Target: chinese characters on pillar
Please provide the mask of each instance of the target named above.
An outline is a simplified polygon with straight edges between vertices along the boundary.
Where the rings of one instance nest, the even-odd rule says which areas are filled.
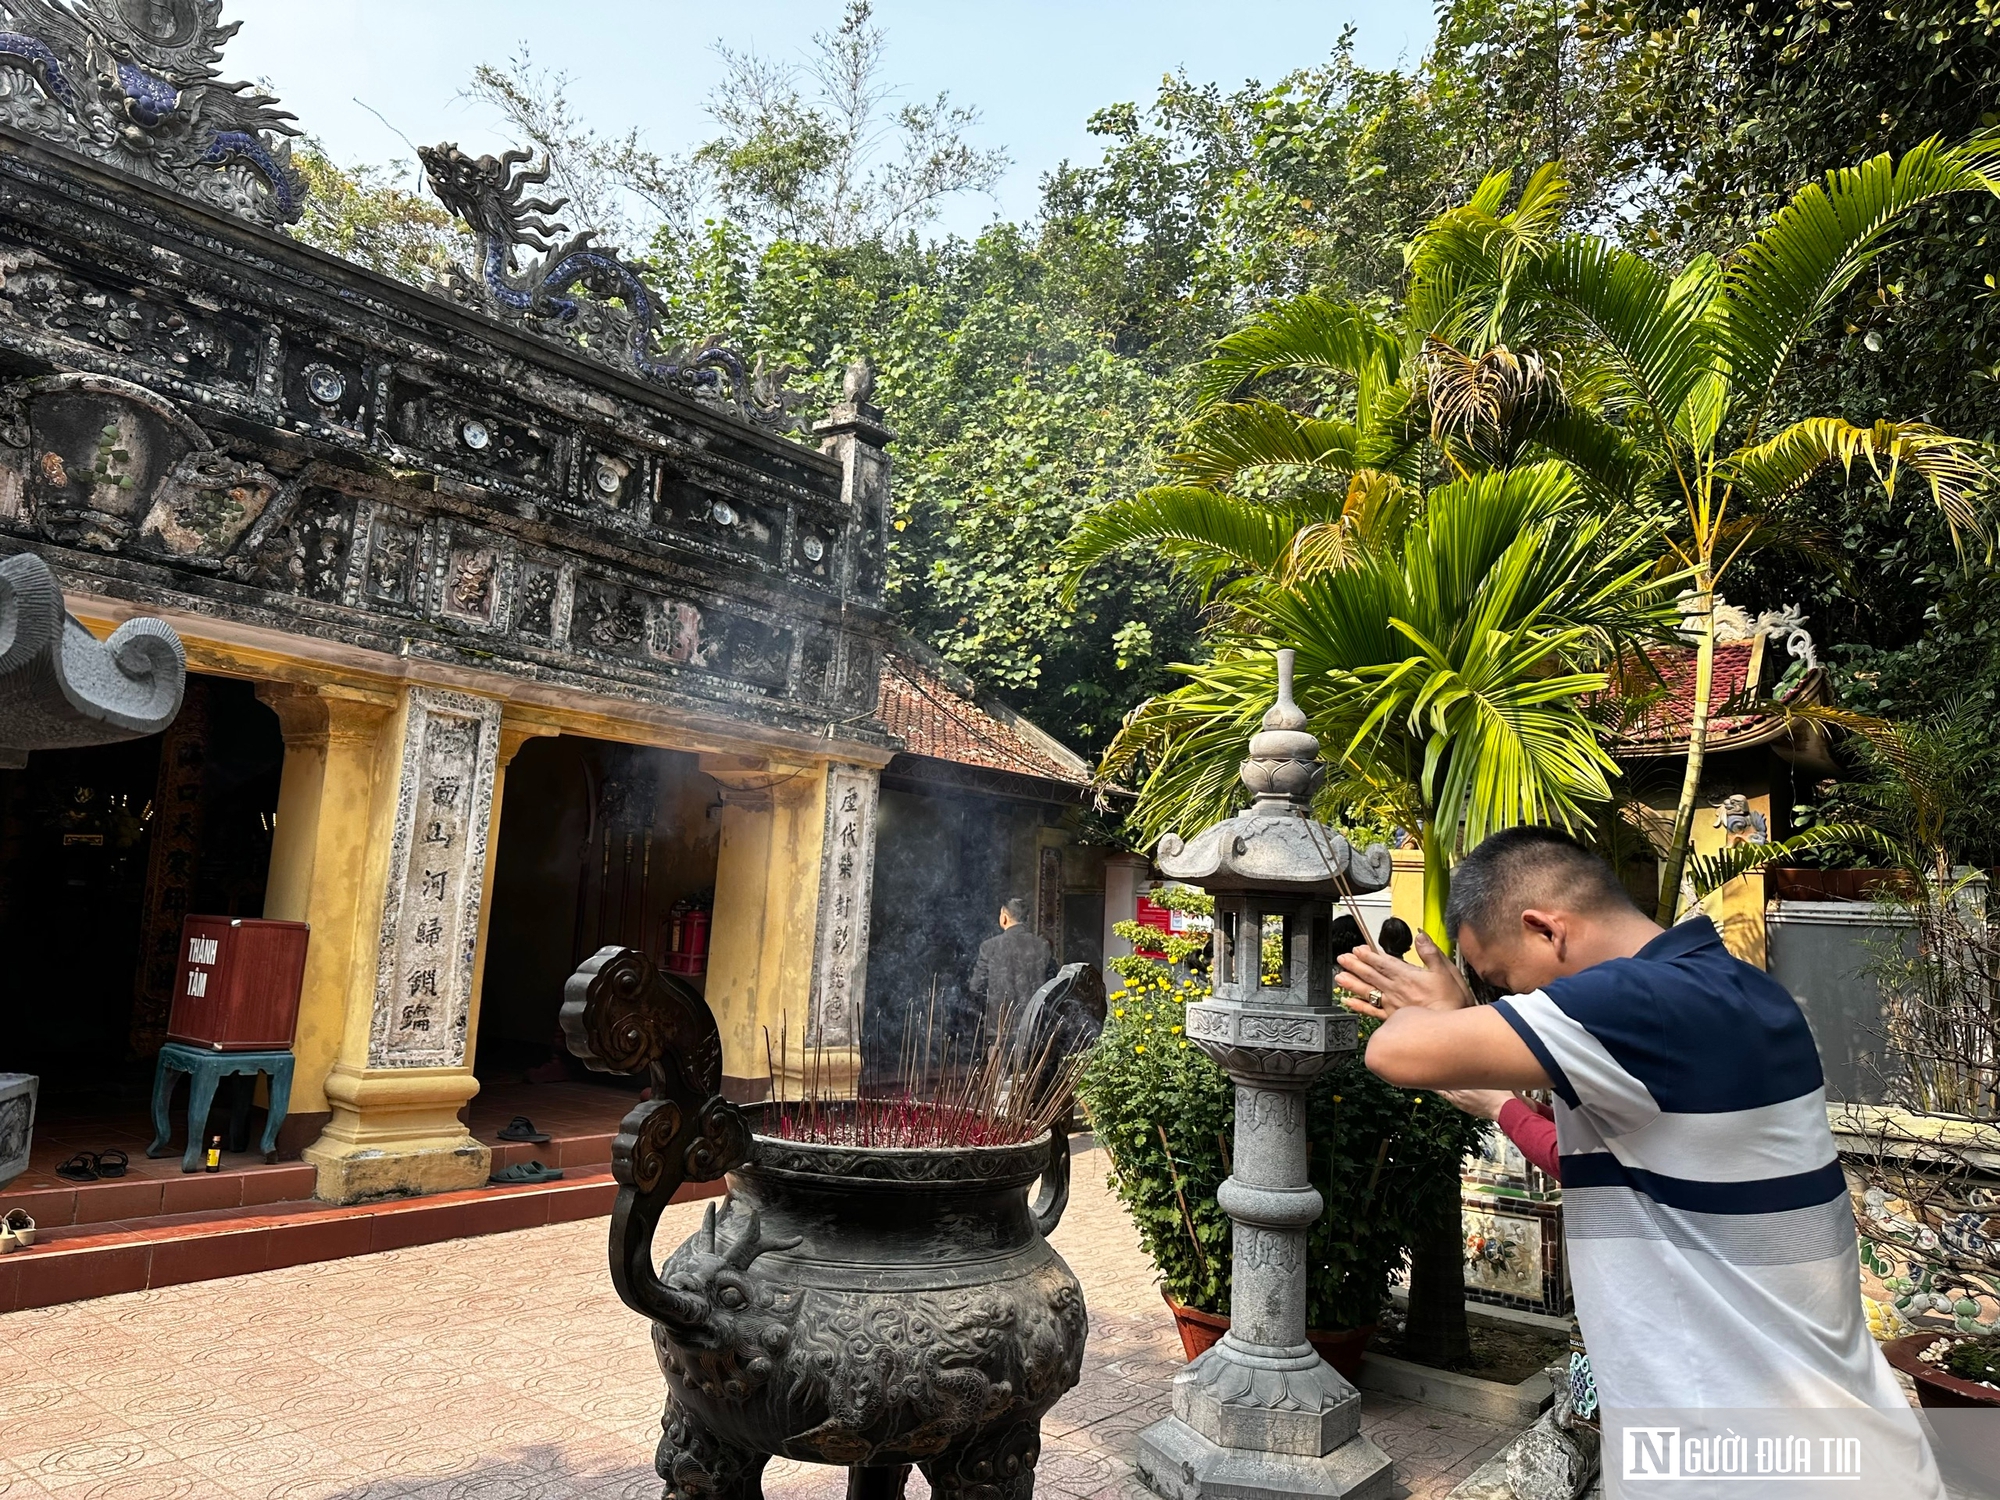
[[[815,961],[811,1045],[850,1046],[859,1043],[857,1020],[863,1002],[875,835],[878,776],[875,770],[837,765],[829,768],[824,855],[817,925],[818,943]]]
[[[379,1067],[459,1066],[465,1057],[501,714],[499,703],[463,694],[418,689],[412,690],[404,743],[383,920],[369,1064]]]

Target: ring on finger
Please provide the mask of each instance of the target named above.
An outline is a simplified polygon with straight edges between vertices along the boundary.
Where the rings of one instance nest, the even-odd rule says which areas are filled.
[[[1379,1005],[1384,997],[1383,992],[1379,989],[1371,989],[1366,996],[1369,1003]]]

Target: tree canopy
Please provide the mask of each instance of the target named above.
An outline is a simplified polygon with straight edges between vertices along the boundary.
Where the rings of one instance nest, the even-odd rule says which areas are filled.
[[[1762,0],[1728,13],[1680,10],[1659,0],[1449,0],[1421,62],[1379,70],[1358,62],[1350,37],[1280,79],[1226,88],[1178,72],[1149,99],[1108,101],[1089,118],[1098,151],[1046,173],[1037,212],[967,239],[935,232],[942,203],[991,189],[1005,154],[975,144],[976,102],[893,87],[891,44],[864,0],[850,0],[797,67],[727,51],[707,138],[663,153],[618,121],[584,119],[565,79],[526,56],[479,66],[467,87],[548,161],[573,217],[639,256],[678,337],[726,336],[831,396],[848,361],[868,355],[899,440],[890,594],[908,626],[986,686],[1086,752],[1109,744],[1128,708],[1171,685],[1168,664],[1200,657],[1205,585],[1174,570],[1185,546],[1127,548],[1066,595],[1066,549],[1115,501],[1202,481],[1257,424],[1284,415],[1325,452],[1382,434],[1354,376],[1261,367],[1245,345],[1236,379],[1258,374],[1256,399],[1217,403],[1215,351],[1266,311],[1308,293],[1388,324],[1434,331],[1436,344],[1401,342],[1397,379],[1459,391],[1463,429],[1439,449],[1479,464],[1533,458],[1522,422],[1541,419],[1530,370],[1508,370],[1492,356],[1508,316],[1452,323],[1453,287],[1410,260],[1420,229],[1460,205],[1539,234],[1593,235],[1611,257],[1640,252],[1671,286],[1720,287],[1748,272],[1732,258],[1800,188],[1831,168],[1993,130],[2000,38],[1980,0],[1928,0],[1889,11],[1806,0]],[[2000,716],[2000,626],[1990,611],[1991,567],[1954,545],[1952,516],[1895,502],[1856,465],[1820,463],[1789,494],[1793,547],[1743,557],[1729,587],[1736,602],[1804,604],[1854,706],[1873,712],[1941,712],[1940,676],[1989,719]],[[1999,439],[2000,303],[1985,233],[1992,209],[1959,195],[1912,206],[1903,237],[1790,327],[1760,432],[1801,435],[1800,418],[1827,418],[1817,451],[1856,444],[1882,414],[1986,444]],[[406,177],[339,166],[308,154],[317,200],[301,232],[313,242],[416,281],[432,278],[465,242]],[[1229,492],[1257,503],[1309,490],[1310,467],[1232,478]],[[1637,437],[1615,412],[1597,436],[1607,463]],[[1214,405],[1200,442],[1183,442],[1182,413]],[[1604,370],[1543,368],[1551,389]],[[1561,160],[1562,192],[1532,174]],[[1581,467],[1585,488],[1613,474]]]

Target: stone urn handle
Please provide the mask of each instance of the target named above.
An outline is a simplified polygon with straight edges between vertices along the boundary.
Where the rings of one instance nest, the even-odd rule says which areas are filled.
[[[1051,1127],[1047,1159],[1040,1180],[1040,1187],[1030,1212],[1038,1232],[1045,1238],[1055,1231],[1065,1211],[1069,1196],[1071,1170],[1070,1135],[1071,1121],[1065,1117]]]
[[[586,961],[566,982],[561,1022],[570,1051],[596,1071],[647,1074],[653,1096],[626,1115],[613,1145],[612,1170],[619,1187],[611,1222],[609,1252],[611,1278],[623,1302],[639,1313],[673,1327],[687,1322],[686,1305],[660,1282],[652,1260],[652,1240],[660,1216],[684,1181],[711,1181],[748,1158],[751,1132],[741,1111],[721,1096],[722,1054],[718,1027],[702,996],[682,980],[662,972],[639,950],[607,945]]]

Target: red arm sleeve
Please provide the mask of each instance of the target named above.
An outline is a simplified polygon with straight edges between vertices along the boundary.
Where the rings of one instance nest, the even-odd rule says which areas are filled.
[[[1556,1128],[1553,1122],[1519,1099],[1511,1099],[1502,1108],[1496,1124],[1522,1152],[1526,1159],[1556,1181],[1561,1181],[1558,1157]]]

